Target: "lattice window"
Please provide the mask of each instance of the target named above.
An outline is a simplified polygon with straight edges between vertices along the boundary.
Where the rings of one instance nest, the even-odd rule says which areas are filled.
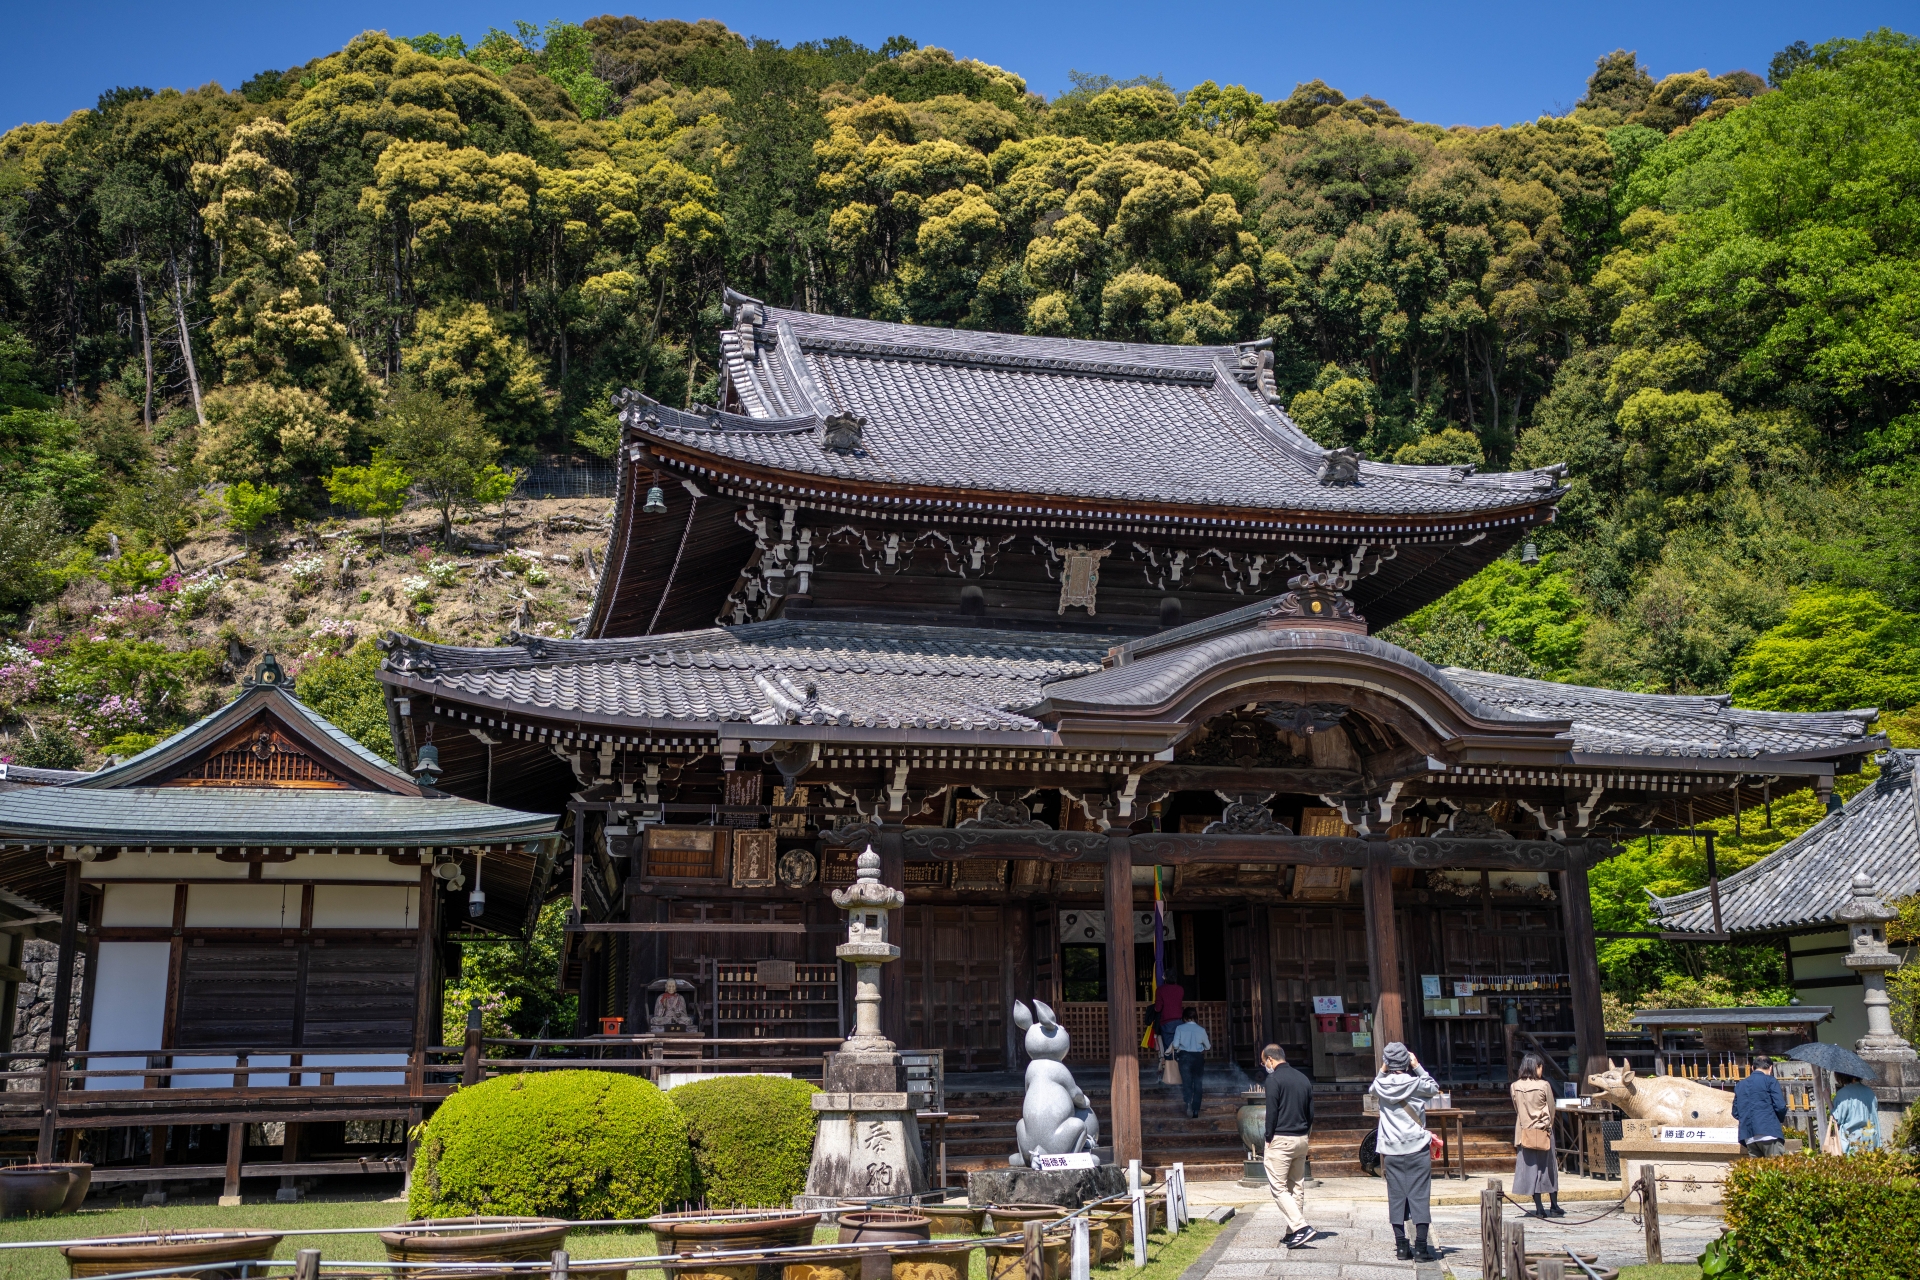
[[[273,787],[318,789],[347,789],[349,783],[306,752],[302,747],[270,726],[259,725],[168,780],[164,785],[208,787]]]

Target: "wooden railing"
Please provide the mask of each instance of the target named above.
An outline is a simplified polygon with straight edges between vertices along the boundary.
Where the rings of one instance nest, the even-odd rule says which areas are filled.
[[[485,1037],[471,1028],[462,1047],[436,1046],[429,1050],[428,1075],[437,1077],[445,1070],[465,1086],[494,1075],[518,1072],[586,1068],[644,1075],[657,1084],[667,1072],[723,1073],[779,1070],[801,1078],[819,1079],[823,1071],[826,1053],[844,1044],[843,1037],[791,1037],[719,1038],[672,1035],[601,1036],[578,1038],[526,1039]]]

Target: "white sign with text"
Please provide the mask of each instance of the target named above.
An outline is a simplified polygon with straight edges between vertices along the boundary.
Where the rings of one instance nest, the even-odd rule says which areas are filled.
[[[1738,1127],[1702,1127],[1662,1126],[1659,1131],[1659,1140],[1665,1142],[1687,1142],[1733,1144],[1738,1143]]]
[[[1099,1167],[1098,1157],[1090,1152],[1069,1154],[1043,1154],[1033,1157],[1033,1167],[1041,1171],[1053,1171],[1093,1169]]]

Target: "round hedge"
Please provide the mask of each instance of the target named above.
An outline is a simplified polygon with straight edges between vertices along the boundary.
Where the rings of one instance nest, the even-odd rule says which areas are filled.
[[[784,1206],[804,1190],[814,1142],[815,1116],[809,1099],[819,1090],[802,1080],[743,1075],[717,1077],[678,1086],[667,1094],[687,1118],[695,1171],[695,1195],[712,1208],[750,1208]]]
[[[452,1094],[427,1122],[417,1151],[408,1209],[415,1218],[478,1215],[543,1215],[577,1219],[637,1217],[686,1202],[694,1189],[686,1119],[673,1101],[648,1081],[610,1072],[567,1070],[501,1076]]]

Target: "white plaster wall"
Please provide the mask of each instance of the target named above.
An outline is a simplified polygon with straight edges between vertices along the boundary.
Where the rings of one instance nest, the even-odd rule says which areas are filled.
[[[119,884],[103,886],[102,923],[104,927],[169,927],[173,924],[175,885],[169,884]],[[127,944],[102,944],[106,946]]]
[[[418,927],[417,886],[393,887],[318,885],[314,891],[313,928],[414,929]]]
[[[119,1049],[157,1050],[161,1043],[170,947],[168,942],[105,942],[99,944],[90,1046],[95,1051]],[[143,1085],[139,1076],[86,1080],[88,1090],[138,1089]],[[137,1069],[146,1067],[145,1057],[90,1059],[91,1069]],[[171,920],[171,887],[167,888],[169,924]]]
[[[82,864],[82,879],[120,879],[143,878],[175,880],[182,879],[248,879],[248,866],[242,863],[220,861],[211,851],[196,854],[166,852],[146,853],[129,851],[111,861]]]
[[[301,890],[298,886],[245,883],[232,885],[214,885],[198,884],[189,886],[185,919],[188,927],[215,928],[300,928]]]
[[[288,880],[311,881],[348,879],[389,881],[400,884],[418,884],[421,869],[417,864],[395,865],[384,856],[320,853],[310,855],[302,853],[289,862],[263,864],[262,875],[263,880]]]

